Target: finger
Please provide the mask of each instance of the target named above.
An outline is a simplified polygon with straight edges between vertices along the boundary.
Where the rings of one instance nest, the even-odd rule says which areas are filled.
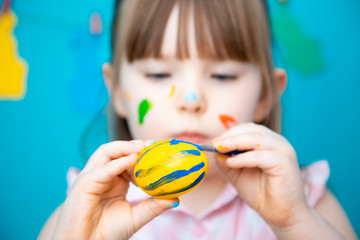
[[[250,132],[240,133],[236,135],[220,138],[215,139],[213,142],[214,147],[221,152],[227,152],[235,150],[274,150],[284,148],[288,143],[283,137],[279,136],[275,136],[264,131],[257,132]]]
[[[113,160],[108,163],[99,169],[100,173],[102,174],[97,174],[97,179],[93,178],[94,181],[101,182],[108,182],[112,180],[115,177],[121,174],[128,169],[134,166],[135,162],[137,158],[137,153],[133,153],[128,156],[119,158],[120,159]]]
[[[279,170],[288,168],[286,166],[290,164],[290,160],[286,158],[278,152],[269,150],[264,150],[262,151],[251,151],[240,154],[236,156],[230,157],[226,159],[226,165],[230,168],[236,169],[245,168],[259,168],[263,170],[266,174],[272,174],[279,173]]]
[[[220,138],[227,137],[235,135],[242,133],[251,132],[259,132],[259,131],[277,134],[270,129],[265,126],[260,124],[256,124],[252,122],[245,122],[247,123],[242,123],[235,126],[224,132],[220,137]]]
[[[135,153],[128,156],[117,159],[110,162],[104,166],[95,168],[90,171],[83,174],[77,183],[74,187],[81,190],[81,192],[85,192],[95,194],[102,194],[107,191],[111,187],[109,184],[112,180],[123,172],[130,168],[134,166],[137,158],[137,154]]]
[[[155,143],[157,141],[151,140],[147,140],[144,142],[146,147],[148,147]]]
[[[167,210],[178,206],[179,204],[179,200],[177,199],[160,199],[152,198],[143,201],[134,207],[132,211],[133,215],[133,220],[134,224],[135,232],[137,231],[143,226],[147,223]]]
[[[100,146],[90,158],[88,162],[85,167],[86,170],[89,169],[99,166],[105,165],[105,164],[114,159],[129,155],[133,153],[139,153],[145,146],[142,142],[134,141],[112,141],[114,142],[107,143]]]
[[[218,154],[217,154],[215,158],[216,160],[216,165],[218,169],[219,169],[221,174],[224,174],[225,172],[225,177],[227,177],[226,175],[229,171],[234,170],[233,168],[229,168],[227,165],[226,161],[229,157],[228,155]]]
[[[129,179],[136,187],[137,185],[135,179],[134,172],[134,168],[131,168],[126,171],[128,176],[129,176],[130,179]]]

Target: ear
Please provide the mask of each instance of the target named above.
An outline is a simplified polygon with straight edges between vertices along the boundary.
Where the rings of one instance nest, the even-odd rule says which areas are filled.
[[[121,89],[120,84],[118,81],[114,81],[114,70],[111,64],[110,63],[106,63],[102,65],[102,70],[105,84],[107,88],[109,96],[112,102],[115,112],[121,117],[126,119],[127,113],[123,96]]]
[[[262,95],[261,96],[258,106],[256,110],[255,117],[255,122],[259,122],[263,121],[265,117],[269,114],[274,105],[278,103],[287,85],[287,74],[285,70],[280,68],[276,68],[273,73],[274,75],[277,87],[275,94],[276,94],[275,98],[273,102],[268,102],[268,97],[264,91]]]
[[[287,74],[285,70],[281,68],[277,68],[274,70],[275,78],[277,81],[278,90],[277,88],[278,99],[279,98],[281,97],[283,93],[286,88],[288,80]]]

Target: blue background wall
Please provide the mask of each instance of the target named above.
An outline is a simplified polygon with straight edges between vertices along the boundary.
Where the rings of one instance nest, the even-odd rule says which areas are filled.
[[[27,61],[29,67],[27,81],[26,97],[18,101],[0,99],[0,193],[0,239],[34,239],[49,215],[65,198],[66,183],[65,174],[70,166],[84,167],[84,161],[80,141],[84,131],[90,122],[106,105],[107,96],[101,75],[101,64],[109,59],[109,30],[112,14],[112,0],[45,1],[41,0],[28,1],[16,0],[10,5],[18,18],[18,24],[15,30],[20,56]],[[360,129],[358,122],[360,115],[360,69],[359,65],[360,47],[360,2],[356,0],[349,0],[345,2],[319,0],[318,1],[303,0],[280,4],[276,1],[269,1],[275,38],[274,52],[277,65],[287,68],[289,79],[289,85],[283,97],[284,127],[283,132],[296,149],[301,164],[307,164],[320,159],[328,159],[331,169],[329,187],[336,195],[347,213],[356,231],[360,235],[360,192],[358,184],[360,183],[360,159],[358,152]],[[96,122],[87,144],[86,153],[92,152],[96,147],[107,139],[105,118],[103,114]],[[104,27],[101,35],[91,35],[89,31],[89,19],[92,12],[101,12]]]

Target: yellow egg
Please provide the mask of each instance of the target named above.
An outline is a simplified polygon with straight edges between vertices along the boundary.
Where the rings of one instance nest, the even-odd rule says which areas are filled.
[[[208,161],[200,146],[187,142],[173,139],[171,140],[159,141],[144,149],[140,154],[134,168],[134,175],[136,183],[142,190],[153,197],[166,199],[175,198],[192,190],[198,186],[202,181],[207,173],[208,169]]]

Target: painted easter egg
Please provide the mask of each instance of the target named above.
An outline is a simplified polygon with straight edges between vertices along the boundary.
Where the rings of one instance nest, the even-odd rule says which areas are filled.
[[[208,161],[200,146],[195,144],[179,140],[173,139],[171,140],[159,141],[144,149],[140,154],[134,168],[134,176],[136,184],[145,192],[153,197],[167,199],[174,198],[186,193],[196,188],[201,183],[208,171]]]

